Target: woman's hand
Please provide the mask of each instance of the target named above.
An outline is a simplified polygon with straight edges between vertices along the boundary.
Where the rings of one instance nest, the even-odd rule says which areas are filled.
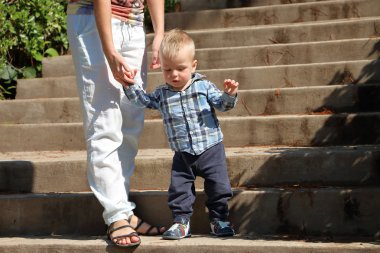
[[[114,53],[106,56],[108,62],[112,73],[115,80],[119,82],[123,85],[133,84],[134,82],[134,78],[137,72],[137,70],[136,69],[132,70],[127,64],[122,56],[117,52]]]
[[[160,68],[160,64],[159,53],[160,45],[163,38],[163,34],[156,34],[154,37],[152,44],[152,62],[150,66],[151,69],[155,69]]]
[[[160,67],[159,52],[160,45],[164,35],[164,0],[147,0],[147,3],[149,11],[151,16],[153,28],[155,33],[152,45],[152,63],[150,64],[150,68],[152,69],[156,69]]]
[[[94,11],[97,27],[101,41],[103,51],[108,62],[112,73],[115,80],[119,82],[123,85],[127,85],[127,83],[134,83],[134,78],[136,71],[129,68],[123,57],[116,51],[113,43],[113,39],[111,23],[112,14],[111,5],[111,1],[98,0],[94,0]]]

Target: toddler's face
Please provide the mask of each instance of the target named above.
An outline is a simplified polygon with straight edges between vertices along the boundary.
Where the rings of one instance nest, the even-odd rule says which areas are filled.
[[[161,61],[161,67],[164,77],[166,83],[170,85],[173,89],[181,91],[187,88],[190,83],[192,73],[196,71],[197,61],[193,59],[191,53],[187,50],[180,50],[176,56],[172,58],[168,58],[162,55],[160,59]]]

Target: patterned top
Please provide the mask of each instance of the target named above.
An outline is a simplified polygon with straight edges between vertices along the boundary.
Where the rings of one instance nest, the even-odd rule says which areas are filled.
[[[112,15],[116,18],[130,24],[134,25],[143,26],[144,20],[144,0],[111,0]],[[68,0],[67,14],[88,15],[93,13],[93,0]]]
[[[136,106],[159,110],[162,117],[166,134],[168,138],[169,145],[172,150],[179,152],[186,152],[194,155],[198,155],[223,140],[223,136],[214,109],[215,108],[221,111],[226,111],[233,108],[236,104],[237,100],[237,96],[230,96],[226,93],[219,90],[212,82],[205,80],[203,75],[196,73],[192,76],[191,84],[185,91],[175,91],[167,84],[159,86],[153,93],[146,93],[137,85],[132,85],[124,89],[127,97]]]

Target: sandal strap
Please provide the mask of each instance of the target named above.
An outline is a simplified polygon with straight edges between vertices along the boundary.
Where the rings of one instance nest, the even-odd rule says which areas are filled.
[[[130,228],[134,230],[135,230],[129,223],[128,225],[124,225],[114,228],[109,227],[107,231],[107,234],[109,238],[113,232],[126,228]]]
[[[131,233],[118,236],[112,238],[112,240],[122,238],[135,236],[139,238],[140,240],[140,238],[137,232],[131,232]]]
[[[142,219],[136,216],[136,217],[138,220],[136,227],[134,227],[134,230],[140,235],[159,235],[160,233],[160,226],[154,226],[148,223],[147,223]],[[150,226],[149,227],[146,231],[142,233],[143,232],[138,232],[139,229],[144,223],[148,225],[146,226]],[[128,222],[131,223],[132,217],[135,215],[131,215],[128,219]],[[150,234],[153,229],[156,229],[158,233]]]
[[[134,227],[134,231],[135,230],[137,231],[144,222],[144,221],[136,216],[136,217],[138,220],[136,227]],[[131,225],[131,221],[134,215],[132,215],[128,218],[128,221]]]
[[[160,232],[159,228],[160,229],[158,226],[154,226],[147,223],[146,224],[150,227],[143,233],[139,233],[145,235],[150,235],[150,232],[154,229],[156,228],[157,230],[157,234]],[[144,223],[146,222],[141,219],[139,217],[138,220],[139,218],[137,226],[134,229],[137,231],[143,223]]]
[[[149,228],[149,230],[148,228],[145,234],[148,235],[150,235],[150,232],[154,229],[158,230],[157,231],[157,234],[161,233],[160,232],[160,227],[158,226],[152,226],[152,224]]]

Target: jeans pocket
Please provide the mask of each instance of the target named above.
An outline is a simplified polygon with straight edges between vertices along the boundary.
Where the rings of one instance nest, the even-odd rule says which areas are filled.
[[[79,25],[77,30],[78,50],[80,62],[83,67],[91,68],[93,66],[99,65],[103,65],[106,60],[103,52],[101,43],[99,35],[96,26],[95,18],[91,18],[82,19],[82,23],[86,21],[83,25]]]

